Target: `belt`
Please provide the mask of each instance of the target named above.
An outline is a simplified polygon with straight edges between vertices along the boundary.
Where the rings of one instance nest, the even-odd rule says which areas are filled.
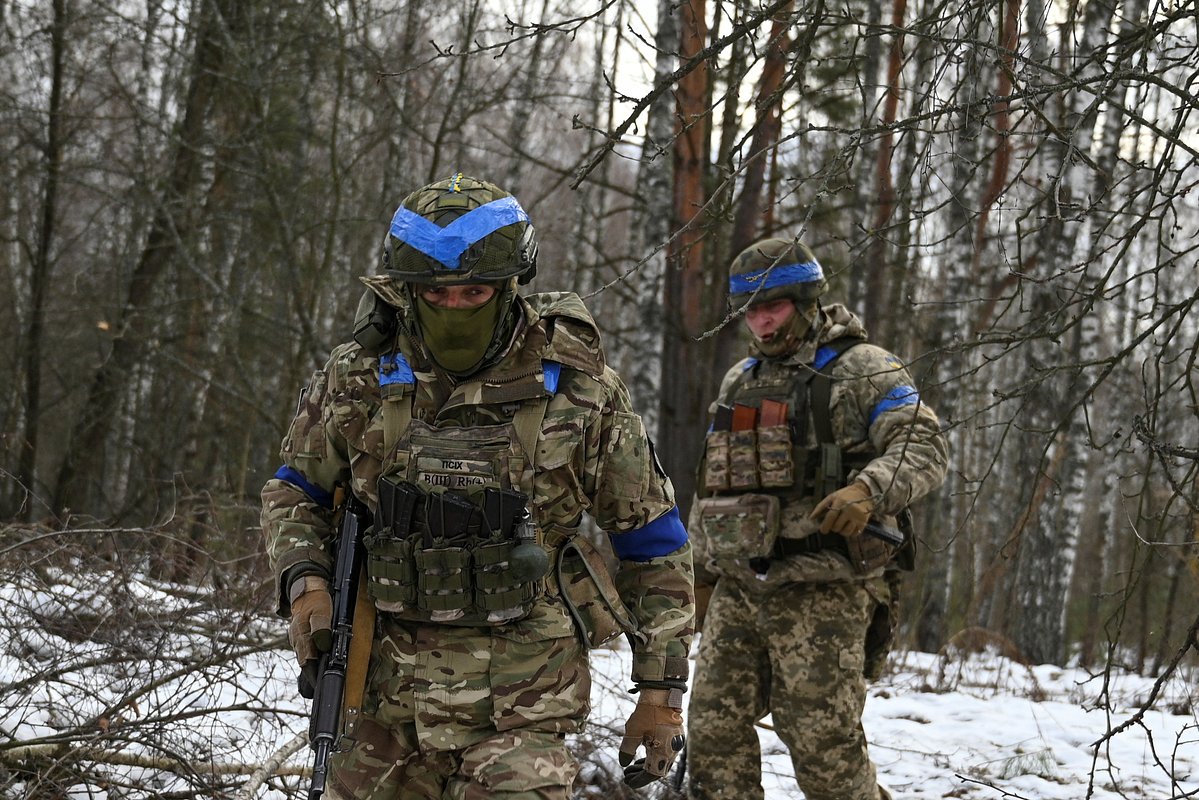
[[[749,558],[749,565],[759,576],[764,578],[769,569],[771,560],[787,556],[811,554],[824,550],[832,550],[848,556],[848,549],[845,538],[836,534],[814,533],[801,539],[780,538],[776,541],[770,556],[761,558]]]
[[[801,539],[781,538],[776,541],[772,555],[776,557],[809,554],[825,550],[834,550],[843,554],[849,554],[845,538],[837,534],[830,534],[814,533]]]

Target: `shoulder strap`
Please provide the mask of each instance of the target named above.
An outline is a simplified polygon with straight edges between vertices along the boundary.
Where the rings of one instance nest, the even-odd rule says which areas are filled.
[[[411,422],[415,397],[415,377],[405,357],[399,351],[379,356],[379,380],[382,404],[384,444],[384,456],[388,455]]]
[[[818,350],[816,359],[813,364],[814,373],[810,374],[809,380],[810,404],[817,441],[822,444],[835,442],[831,419],[831,370],[838,358],[854,346],[864,343],[864,339],[857,337],[842,337],[825,344]]]
[[[529,469],[532,470],[535,464],[539,435],[550,397],[548,393],[541,397],[523,402],[514,414],[513,423],[518,438],[525,451]]]

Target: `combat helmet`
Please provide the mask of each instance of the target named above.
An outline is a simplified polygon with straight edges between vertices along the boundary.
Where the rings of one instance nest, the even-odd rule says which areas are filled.
[[[523,285],[533,279],[536,271],[537,243],[535,231],[525,211],[513,196],[491,183],[458,173],[412,192],[404,199],[394,214],[384,245],[381,268],[392,278],[406,283],[448,285],[487,282],[501,282],[514,277]]]
[[[729,301],[735,306],[747,303],[760,303],[788,297],[799,304],[813,303],[827,290],[828,284],[820,264],[807,246],[794,240],[783,238],[769,238],[758,241],[745,249],[731,262],[729,273]]]

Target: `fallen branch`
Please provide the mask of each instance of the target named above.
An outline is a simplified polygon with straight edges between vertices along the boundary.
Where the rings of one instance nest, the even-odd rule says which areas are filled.
[[[75,744],[46,744],[19,746],[0,752],[0,765],[11,767],[28,767],[23,762],[42,759],[84,761],[100,765],[138,767],[180,773],[203,773],[213,775],[249,775],[254,781],[261,772],[269,770],[261,780],[274,776],[307,776],[311,770],[305,766],[283,766],[283,762],[307,742],[306,734],[300,734],[273,755],[263,765],[209,762],[205,761],[189,762],[165,756],[155,756],[119,751],[98,750]]]

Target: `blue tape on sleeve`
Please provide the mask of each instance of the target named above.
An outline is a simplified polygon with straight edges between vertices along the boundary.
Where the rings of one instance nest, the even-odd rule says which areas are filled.
[[[729,294],[735,295],[755,292],[760,289],[764,290],[786,285],[815,282],[823,279],[823,272],[819,263],[814,261],[795,264],[782,264],[765,268],[756,272],[730,276],[729,281]]]
[[[561,364],[557,362],[547,360],[543,360],[543,382],[547,393],[553,395],[557,393],[561,371]]]
[[[398,352],[381,356],[379,360],[379,381],[381,387],[392,384],[415,384],[415,377],[411,367],[402,353]]]
[[[871,412],[868,423],[872,425],[879,416],[888,411],[901,407],[920,403],[920,396],[915,387],[908,385],[903,385],[894,388],[887,392]]]
[[[333,497],[331,493],[312,483],[299,471],[285,464],[277,470],[274,477],[292,484],[299,488],[321,507],[332,510],[333,504]]]
[[[392,235],[451,269],[459,269],[461,255],[474,244],[499,229],[515,223],[528,220],[528,216],[514,197],[505,197],[485,204],[465,213],[443,228],[401,205],[394,214],[390,229]]]
[[[688,542],[688,534],[680,519],[677,505],[664,515],[644,526],[625,533],[609,534],[609,538],[615,553],[619,559],[642,562],[667,555],[676,551]]]

